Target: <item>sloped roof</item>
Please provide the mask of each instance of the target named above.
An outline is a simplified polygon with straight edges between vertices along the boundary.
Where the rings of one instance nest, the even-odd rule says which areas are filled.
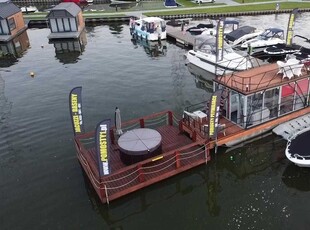
[[[50,10],[49,15],[48,13],[47,18],[61,18],[72,17],[76,17],[81,10],[81,8],[77,5],[75,3],[69,2],[62,2],[54,7],[54,8]]]
[[[17,6],[10,2],[5,2],[1,1],[0,4],[0,19],[3,19],[8,18],[8,17],[13,15],[21,11]]]

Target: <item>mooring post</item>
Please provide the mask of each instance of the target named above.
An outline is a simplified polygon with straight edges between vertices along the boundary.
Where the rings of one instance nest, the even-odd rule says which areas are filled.
[[[108,186],[104,185],[105,189],[106,200],[108,205],[109,205],[109,201],[108,194],[107,187]]]
[[[140,127],[143,128],[145,127],[144,119],[140,119]]]
[[[179,151],[177,151],[175,152],[176,164],[176,168],[179,168],[180,166],[180,155]]]
[[[143,173],[142,166],[143,165],[139,164],[137,165],[138,169],[138,174],[139,182],[141,183],[145,181],[145,178]]]
[[[168,114],[168,119],[169,125],[171,125],[172,127],[173,123],[173,116],[171,111],[169,111]]]

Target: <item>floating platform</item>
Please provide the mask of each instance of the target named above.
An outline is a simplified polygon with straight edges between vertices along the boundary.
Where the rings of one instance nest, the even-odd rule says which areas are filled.
[[[181,27],[177,27],[166,25],[167,31],[167,37],[170,39],[174,40],[176,43],[188,48],[193,48],[193,47],[195,43],[195,37],[188,32],[187,32],[185,28],[183,28],[183,32]]]

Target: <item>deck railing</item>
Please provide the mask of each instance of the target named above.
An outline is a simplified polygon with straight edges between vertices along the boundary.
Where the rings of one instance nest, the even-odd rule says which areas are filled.
[[[284,68],[280,68],[275,64],[271,64],[263,65],[254,69],[250,69],[245,71],[237,72],[223,76],[217,76],[215,80],[217,82],[223,84],[228,87],[232,88],[239,92],[248,93],[258,91],[266,88],[270,88],[274,86],[278,86],[289,81],[294,81],[297,77],[302,78],[310,76],[307,71],[304,67],[301,67],[302,64],[298,63],[298,64],[289,65]]]

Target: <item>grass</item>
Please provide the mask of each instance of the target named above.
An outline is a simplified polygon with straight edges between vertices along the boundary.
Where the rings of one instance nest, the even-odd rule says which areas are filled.
[[[276,4],[277,3],[267,3],[265,4],[243,5],[234,6],[220,7],[211,8],[191,9],[189,10],[185,8],[177,11],[150,12],[144,14],[150,16],[156,16],[154,15],[161,16],[165,15],[184,14],[189,14],[210,13],[216,13],[241,12],[260,11],[271,10],[275,10]],[[310,8],[310,2],[281,2],[280,5],[280,9],[293,9],[297,7],[301,9],[302,8]]]
[[[188,0],[179,0],[177,1],[184,6],[177,9],[171,10],[167,9],[162,6],[164,11],[145,12],[144,14],[148,16],[161,16],[168,15],[189,14],[214,13],[243,12],[258,11],[275,10],[276,6],[276,2],[270,3],[259,4],[255,4],[249,5],[243,4],[236,6],[227,6],[226,4],[224,8],[222,4],[207,3],[200,5],[193,3]],[[92,11],[84,12],[83,14],[85,18],[115,17],[121,17],[125,16],[125,11],[134,11],[138,10],[142,11],[151,9],[155,10],[157,8],[148,7],[146,4],[143,9],[134,8],[123,10],[119,10],[118,14],[114,11]],[[303,1],[305,2],[280,2],[280,9],[293,9],[297,7],[300,9],[303,8],[310,8],[310,2]],[[38,13],[26,14],[23,16],[28,19],[45,19],[47,13],[43,12]],[[243,1],[254,3],[253,2],[263,1],[261,0],[245,0]],[[195,6],[195,9],[187,9],[187,7],[192,7]],[[238,1],[242,1],[244,0],[235,0]],[[207,8],[211,5],[212,7]]]

